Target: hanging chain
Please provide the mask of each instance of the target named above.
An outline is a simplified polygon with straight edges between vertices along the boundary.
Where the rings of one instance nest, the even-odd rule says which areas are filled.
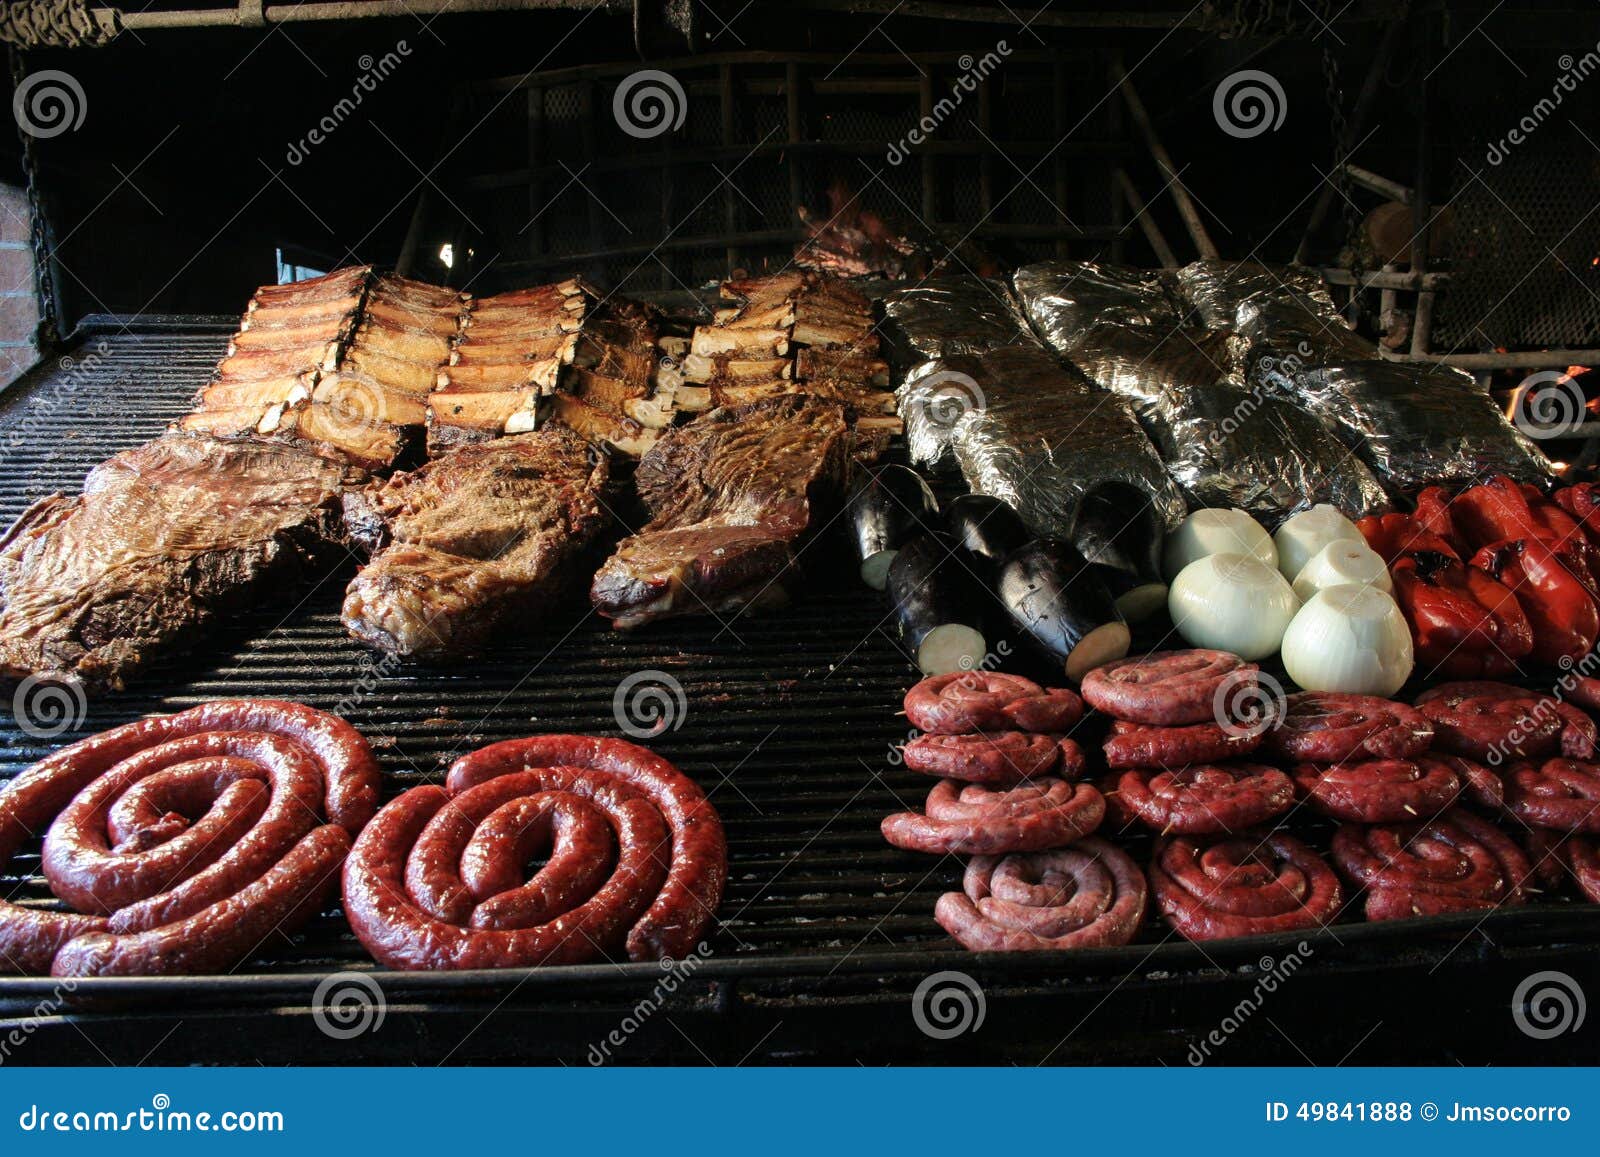
[[[21,143],[24,186],[30,221],[30,239],[34,268],[34,285],[39,307],[39,321],[35,343],[41,351],[57,345],[60,339],[53,274],[53,246],[44,207],[34,137],[18,124],[17,129]],[[13,46],[9,51],[13,91],[20,89],[24,76],[21,51]]]

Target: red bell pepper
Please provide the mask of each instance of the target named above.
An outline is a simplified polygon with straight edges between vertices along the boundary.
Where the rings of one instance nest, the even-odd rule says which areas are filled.
[[[1558,490],[1551,496],[1556,505],[1571,515],[1578,521],[1592,547],[1600,548],[1600,483],[1581,483]]]
[[[1517,663],[1534,649],[1534,637],[1531,624],[1512,591],[1481,570],[1465,565],[1449,551],[1428,550],[1405,552],[1389,560],[1395,596],[1412,629],[1418,666],[1425,677],[1443,676],[1452,679],[1495,678],[1515,673]]]
[[[1416,509],[1412,517],[1415,522],[1449,544],[1458,557],[1470,553],[1464,546],[1455,527],[1449,508],[1450,496],[1442,487],[1434,486],[1423,489],[1416,497]]]
[[[1591,652],[1600,636],[1600,612],[1584,571],[1563,558],[1547,539],[1532,537],[1502,540],[1485,546],[1472,558],[1472,565],[1511,588],[1532,626],[1534,642],[1531,656],[1539,664],[1554,666],[1564,658],[1575,662]]]
[[[1420,522],[1416,516],[1407,514],[1388,514],[1360,519],[1355,524],[1374,551],[1391,564],[1399,557],[1408,553],[1435,553],[1459,560],[1459,554],[1446,539]]]

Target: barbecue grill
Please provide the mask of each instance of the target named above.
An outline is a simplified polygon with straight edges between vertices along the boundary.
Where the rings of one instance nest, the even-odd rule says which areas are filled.
[[[355,557],[326,577],[233,621],[190,654],[157,660],[123,693],[93,699],[72,734],[38,737],[0,711],[0,778],[18,773],[72,737],[223,696],[285,697],[342,714],[374,743],[391,794],[440,778],[453,757],[496,740],[543,731],[618,736],[617,686],[635,672],[666,671],[685,692],[671,727],[644,741],[700,782],[724,817],[732,855],[729,887],[704,957],[669,972],[654,964],[601,964],[487,972],[399,974],[376,968],[333,908],[228,975],[195,979],[0,980],[0,1033],[26,1031],[29,1061],[57,1063],[746,1063],[761,1062],[1160,1064],[1558,1063],[1592,1058],[1591,1034],[1542,1041],[1519,1030],[1511,1005],[1519,981],[1545,968],[1600,981],[1600,907],[1553,895],[1521,908],[1193,945],[1151,919],[1132,946],[1064,954],[972,954],[959,950],[931,918],[935,899],[960,884],[960,859],[907,856],[882,842],[878,821],[918,796],[919,779],[894,765],[903,692],[916,678],[877,595],[859,586],[837,521],[806,549],[807,597],[786,612],[672,620],[633,634],[611,631],[578,598],[481,658],[456,667],[382,662],[344,633],[337,611]],[[782,262],[805,233],[793,215],[845,171],[853,188],[876,183],[853,162],[882,134],[925,113],[960,53],[872,51],[826,77],[828,53],[751,51],[678,60],[700,136],[650,155],[614,217],[576,189],[548,192],[587,168],[633,180],[607,112],[617,81],[639,66],[585,38],[586,61],[508,79],[471,76],[443,133],[510,91],[514,115],[460,182],[426,180],[403,233],[384,233],[404,272],[488,291],[578,271],[691,316],[699,302],[679,287]],[[883,212],[957,237],[1020,194],[974,241],[1020,257],[1098,254],[1156,264],[1194,210],[1183,181],[1146,150],[1122,103],[1094,104],[1120,73],[1102,57],[1087,92],[1075,58],[1014,29],[1017,80],[964,110],[947,145],[891,174],[869,201]],[[96,257],[58,220],[60,266],[46,266],[47,317],[65,336],[0,396],[0,524],[52,491],[75,492],[94,464],[160,434],[208,380],[256,274],[208,258],[193,276],[212,315],[93,312]],[[1248,32],[1252,4],[1234,18],[1134,9],[1107,14],[1067,4],[1030,22],[1054,42],[1063,28],[1095,24],[1130,64],[1166,30]],[[967,974],[983,992],[982,1024],[952,1037],[917,1014],[919,990],[950,970]],[[646,42],[676,52],[738,8],[637,4]],[[913,4],[917,44],[960,30],[988,42],[1009,20],[994,6]],[[381,1015],[359,1034],[328,1033],[324,1008],[355,977],[375,982]],[[39,203],[84,208],[32,143],[26,161]],[[47,904],[36,847],[0,878],[3,894]],[[118,20],[158,42],[185,12],[161,4]],[[1075,143],[1036,178],[1020,178],[1006,157],[1042,155],[1060,133]],[[1184,42],[1194,57],[1246,68],[1250,55],[1209,37]],[[865,12],[863,34],[898,5],[801,3],[796,10]],[[1292,958],[1283,998],[1256,1012],[1257,983]],[[1145,221],[1136,187],[1177,192]],[[750,185],[736,188],[726,173],[756,145]],[[122,41],[99,68],[139,68]],[[294,10],[256,6],[255,23],[295,20]],[[220,23],[235,10],[199,7],[188,23]],[[568,4],[611,20],[626,4]],[[144,300],[135,276],[104,296]],[[1271,31],[1311,42],[1303,17]],[[1142,126],[1177,143],[1181,135],[1157,116]],[[311,263],[341,255],[288,246]],[[1240,230],[1269,239],[1269,219]]]

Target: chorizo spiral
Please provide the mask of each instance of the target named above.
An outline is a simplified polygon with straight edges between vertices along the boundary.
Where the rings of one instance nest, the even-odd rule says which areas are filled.
[[[1300,764],[1293,769],[1294,783],[1315,808],[1334,818],[1353,822],[1380,823],[1430,819],[1450,805],[1462,792],[1464,784],[1451,757],[1420,757],[1413,759],[1370,760],[1332,765]]]
[[[1083,701],[1068,689],[1046,689],[1022,676],[979,670],[938,675],[922,680],[908,692],[903,703],[908,719],[917,729],[930,734],[952,734],[1019,729],[1034,732],[1063,732],[1072,728],[1083,715]]]
[[[0,961],[7,970],[68,976],[186,974],[222,971],[244,960],[276,932],[298,928],[332,892],[350,842],[376,810],[381,775],[366,741],[342,719],[299,704],[272,700],[227,700],[139,721],[84,739],[43,760],[0,791],[0,862],[8,862],[26,839],[44,830],[43,873],[53,892],[76,911],[52,912],[0,903]]]
[[[1433,740],[1433,725],[1415,707],[1372,696],[1305,691],[1288,696],[1283,717],[1265,738],[1264,751],[1288,762],[1336,763],[1351,759],[1380,760],[1412,759],[1427,752]]]
[[[1521,850],[1492,824],[1462,809],[1453,809],[1428,822],[1370,826],[1342,825],[1332,838],[1332,857],[1346,877],[1366,890],[1366,913],[1368,920],[1379,921],[1523,903],[1530,867]]]
[[[1232,832],[1264,823],[1291,809],[1294,799],[1294,786],[1287,775],[1274,768],[1243,762],[1228,764],[1199,764],[1172,771],[1133,769],[1111,776],[1115,786],[1106,792],[1111,813],[1125,826],[1136,819],[1158,832],[1203,835]]]
[[[1219,709],[1218,697],[1249,698],[1257,682],[1258,665],[1246,663],[1237,655],[1212,649],[1156,652],[1113,662],[1092,670],[1081,683],[1083,698],[1093,707],[1115,718],[1159,727],[1215,721],[1226,712]]]
[[[1263,837],[1232,837],[1214,842],[1183,835],[1159,841],[1148,873],[1157,907],[1177,931],[1190,940],[1206,940],[1310,928],[1331,922],[1342,907],[1342,890],[1336,875],[1309,846],[1287,834],[1276,832]]]
[[[1574,707],[1511,685],[1488,681],[1459,681],[1440,685],[1417,697],[1416,708],[1433,724],[1435,750],[1492,763],[1508,758],[1540,758],[1564,751],[1571,753],[1593,750],[1594,723]]]
[[[1090,836],[1062,849],[1000,857],[978,856],[969,863],[963,879],[964,892],[947,893],[938,900],[934,913],[942,928],[971,951],[1027,951],[1127,945],[1137,933],[1146,908],[1147,884],[1137,865],[1127,855],[1104,840]]]
[[[1523,762],[1511,766],[1505,778],[1506,807],[1528,825],[1568,832],[1600,833],[1600,765],[1560,758],[1546,760],[1536,764]]]
[[[345,913],[362,944],[382,963],[400,969],[469,969],[584,962],[623,946],[632,960],[680,959],[692,952],[715,913],[727,878],[727,849],[720,818],[699,787],[669,762],[629,742],[572,735],[550,735],[499,742],[456,760],[444,786],[415,787],[384,806],[356,843],[344,871]],[[543,852],[548,861],[525,882],[524,865]]]
[[[1211,763],[1249,755],[1260,747],[1268,724],[1230,725],[1225,727],[1215,722],[1169,727],[1159,727],[1118,720],[1113,722],[1103,748],[1107,765],[1114,769],[1137,768],[1176,768],[1195,763]]]
[[[903,753],[907,768],[929,775],[991,785],[1007,786],[1053,772],[1070,779],[1082,776],[1087,761],[1082,749],[1071,738],[1017,731],[972,735],[925,735],[908,742]]]
[[[880,826],[886,841],[905,850],[941,854],[997,855],[1018,852],[1040,851],[1063,846],[1092,833],[1105,817],[1105,800],[1093,786],[1046,776],[1009,789],[993,790],[977,784],[962,785],[952,780],[943,780],[928,793],[924,813],[906,812],[885,817]]]

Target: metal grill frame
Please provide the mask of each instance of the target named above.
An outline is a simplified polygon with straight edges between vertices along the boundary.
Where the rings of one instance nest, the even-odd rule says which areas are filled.
[[[1596,972],[1600,906],[1550,901],[1519,909],[1193,945],[1152,927],[1130,948],[1032,955],[970,954],[953,947],[930,916],[935,897],[958,881],[960,862],[899,854],[880,841],[877,818],[919,795],[916,776],[884,769],[888,748],[905,737],[898,699],[916,675],[881,626],[879,599],[848,581],[828,581],[786,615],[737,620],[738,643],[707,621],[683,620],[629,636],[591,626],[563,640],[562,627],[468,668],[401,671],[345,713],[375,744],[391,792],[441,777],[445,756],[512,735],[547,730],[618,734],[609,695],[621,675],[648,665],[680,675],[688,692],[688,722],[652,745],[711,790],[729,828],[733,877],[711,953],[616,1055],[621,1060],[893,1060],[1174,1063],[1255,986],[1267,959],[1302,954],[1305,1003],[1272,1011],[1297,1040],[1325,1039],[1366,1058],[1553,1061],[1580,1055],[1515,1033],[1505,1002],[1518,979],[1541,967]],[[228,977],[84,979],[63,997],[61,980],[0,979],[0,1030],[26,1024],[45,1061],[135,1062],[572,1061],[654,993],[663,974],[656,964],[608,964],[485,972],[402,974],[376,969],[332,910],[287,944]],[[158,432],[206,375],[232,321],[101,319],[81,332],[71,366],[49,363],[0,396],[0,518],[51,489],[73,490],[89,466]],[[126,693],[92,704],[83,735],[138,717],[235,694],[282,695],[331,709],[365,668],[365,652],[338,629],[338,576],[230,626],[191,656],[161,660]],[[992,1021],[985,1039],[943,1041],[918,1032],[910,1010],[919,983],[945,969],[964,972],[985,987]],[[394,1029],[336,1042],[319,1032],[313,1005],[319,983],[352,970],[380,981]],[[0,730],[0,775],[14,774],[64,742],[29,739],[7,722]],[[1224,1060],[1300,1062],[1270,1025],[1258,1022]],[[29,424],[47,398],[61,395],[75,370],[80,381],[66,397],[114,420],[84,423],[68,404]],[[1482,1013],[1455,1026],[1430,1023],[1441,993]],[[813,570],[847,578],[852,570],[823,537]],[[1382,1028],[1337,1012],[1358,993]],[[541,677],[527,668],[550,643],[561,665]],[[103,341],[102,361],[85,371],[86,353]]]

